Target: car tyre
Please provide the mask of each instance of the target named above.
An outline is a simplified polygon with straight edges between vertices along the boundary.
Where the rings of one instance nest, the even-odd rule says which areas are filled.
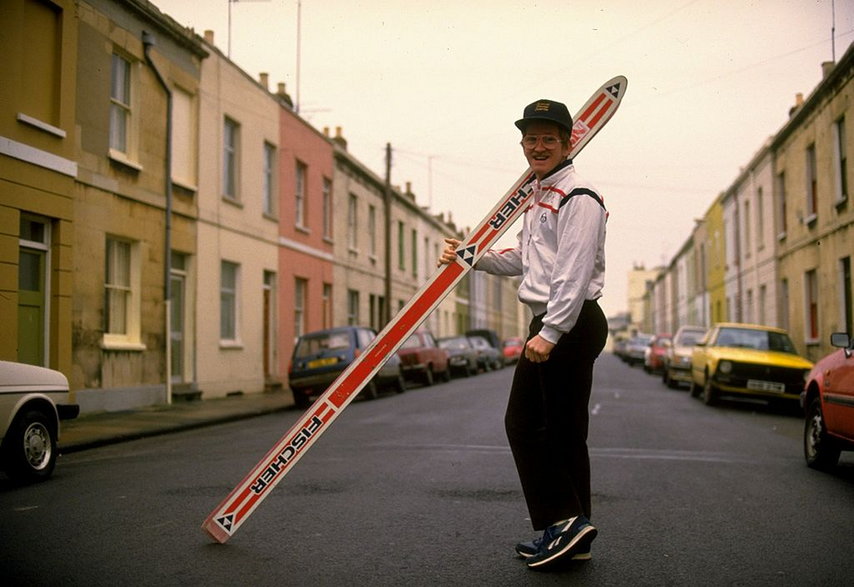
[[[402,375],[398,375],[395,385],[395,389],[397,393],[404,393],[407,389],[407,385],[405,379]]]
[[[42,481],[50,477],[55,467],[57,455],[57,431],[52,417],[40,409],[27,409],[16,417],[9,429],[3,444],[4,458],[7,465],[7,472],[10,478],[18,482],[28,483]]]
[[[446,369],[442,374],[441,378],[443,382],[450,382],[452,378],[451,375],[451,370],[449,364]]]
[[[378,395],[378,390],[376,382],[372,379],[362,390],[360,394],[366,399],[372,400],[377,399]]]
[[[718,391],[712,382],[711,376],[707,372],[706,376],[705,381],[703,388],[703,401],[706,405],[711,406],[716,405],[718,398]]]
[[[816,470],[827,471],[835,467],[839,459],[841,450],[828,435],[824,422],[820,398],[815,398],[809,405],[806,415],[804,430],[804,454],[807,466]]]
[[[428,365],[425,369],[422,378],[422,382],[425,387],[433,386],[434,381],[434,377],[433,372],[431,366]]]

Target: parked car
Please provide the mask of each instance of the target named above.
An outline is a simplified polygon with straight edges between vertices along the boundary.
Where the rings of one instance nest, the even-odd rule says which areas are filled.
[[[79,413],[79,406],[70,402],[67,378],[60,371],[14,362],[0,361],[0,453],[0,464],[12,480],[19,482],[32,482],[45,480],[53,474],[57,457],[57,444],[60,433],[60,421],[76,418]]]
[[[501,339],[496,331],[488,329],[474,329],[466,331],[466,336],[475,336],[480,337],[487,341],[488,344],[500,352],[502,346],[501,343]]]
[[[375,331],[366,327],[346,326],[307,333],[299,337],[294,349],[289,370],[289,384],[297,407],[305,408],[310,405],[312,397],[322,394],[335,379],[343,372],[370,343],[376,335]],[[360,393],[370,399],[377,398],[379,388],[393,387],[397,392],[405,392],[406,386],[401,369],[401,361],[396,352],[385,363]]]
[[[473,348],[477,351],[479,368],[488,371],[495,369],[500,369],[503,365],[503,359],[499,350],[488,343],[487,340],[480,336],[468,336]]]
[[[703,338],[707,332],[706,328],[699,326],[690,326],[686,325],[679,328],[673,337],[672,341],[663,358],[663,366],[662,381],[670,388],[678,388],[679,384],[684,382],[690,384],[691,380],[691,361],[694,344]]]
[[[807,465],[818,470],[829,470],[836,465],[842,450],[854,450],[854,339],[846,333],[833,333],[831,337],[831,344],[839,349],[820,359],[814,366],[809,375],[801,397],[801,402],[805,415],[804,438],[804,453]]]
[[[652,335],[644,334],[639,334],[627,340],[624,356],[624,360],[631,366],[638,364],[643,364],[645,357],[645,353],[646,349],[652,340]]]
[[[456,336],[446,337],[438,339],[438,345],[448,353],[449,357],[449,365],[452,374],[459,374],[466,377],[477,374],[478,370],[478,353],[467,336]]]
[[[436,378],[445,381],[449,381],[451,377],[448,354],[445,350],[439,347],[430,331],[422,330],[414,333],[402,344],[398,351],[401,362],[401,368],[406,379],[420,382],[427,386],[431,386]]]
[[[519,361],[518,360],[524,350],[525,340],[519,337],[512,337],[505,340],[502,344],[502,353],[505,365],[513,364]]]
[[[663,359],[666,352],[670,347],[672,338],[670,334],[659,334],[654,336],[650,343],[645,350],[644,361],[644,371],[648,373],[661,373],[663,370]]]
[[[781,399],[799,401],[806,377],[813,365],[810,361],[798,355],[793,343],[784,329],[741,323],[720,323],[709,331],[704,339],[696,343],[692,352],[692,397],[702,393],[704,402],[709,405],[714,404],[722,393],[776,400]]]

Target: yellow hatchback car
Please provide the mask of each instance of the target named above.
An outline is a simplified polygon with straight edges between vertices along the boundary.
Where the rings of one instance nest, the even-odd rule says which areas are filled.
[[[787,332],[783,329],[743,323],[720,323],[709,330],[704,339],[695,344],[692,354],[691,379],[691,394],[695,397],[701,394],[706,405],[713,405],[721,395],[735,395],[799,401],[807,375],[814,364],[798,354]]]

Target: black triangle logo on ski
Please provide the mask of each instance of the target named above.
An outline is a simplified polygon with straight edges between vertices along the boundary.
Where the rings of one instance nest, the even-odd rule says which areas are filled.
[[[474,258],[476,251],[476,245],[471,245],[465,248],[457,250],[457,255],[465,262],[470,266],[473,267],[474,262]]]
[[[234,515],[230,513],[229,515],[218,518],[217,521],[226,531],[230,532],[233,523],[233,519]]]
[[[609,87],[605,90],[609,93],[615,98],[619,97],[620,89],[620,83],[617,83]]]

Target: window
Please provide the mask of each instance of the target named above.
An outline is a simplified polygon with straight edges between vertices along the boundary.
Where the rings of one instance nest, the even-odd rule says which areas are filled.
[[[782,279],[780,285],[780,308],[778,312],[780,320],[780,327],[787,330],[789,329],[789,297],[790,299],[789,290],[789,286],[788,279]]]
[[[817,173],[816,152],[815,145],[812,144],[807,147],[806,154],[806,164],[805,171],[807,184],[806,187],[806,213],[807,215],[804,221],[808,223],[814,221],[817,213]]]
[[[767,295],[767,285],[760,285],[759,291],[759,295],[758,308],[759,312],[758,323],[761,324],[766,324],[766,317]]]
[[[105,274],[104,345],[109,346],[121,346],[132,345],[143,348],[140,342],[140,271],[137,245],[129,241],[107,237],[105,253]]]
[[[411,231],[411,269],[413,277],[417,277],[417,269],[418,245],[417,232],[414,228]]]
[[[223,184],[222,191],[224,196],[233,200],[238,200],[239,170],[239,140],[240,128],[239,124],[229,118],[225,118],[223,129]]]
[[[127,59],[117,54],[112,54],[111,83],[110,125],[109,144],[110,149],[129,157],[130,153],[129,139],[131,112],[131,64]]]
[[[273,217],[276,215],[275,182],[276,156],[276,147],[269,143],[265,142],[263,148],[263,167],[262,198],[263,214]]]
[[[355,290],[348,290],[347,295],[347,324],[353,326],[359,324],[359,292]]]
[[[295,278],[294,316],[294,338],[298,337],[305,333],[305,325],[306,307],[308,283],[307,280],[300,278]]]
[[[780,229],[778,235],[778,240],[782,240],[786,237],[787,229],[787,201],[785,179],[785,172],[780,172],[776,178],[777,196],[777,217],[778,225]]]
[[[852,301],[852,286],[851,263],[851,257],[849,256],[840,259],[839,264],[839,276],[840,298],[841,308],[839,326],[844,328],[845,332],[854,335],[854,301]]]
[[[377,239],[376,208],[374,205],[370,205],[368,211],[368,229],[369,247],[370,257],[376,257],[377,253]]]
[[[400,270],[405,270],[405,247],[404,224],[401,220],[398,223],[398,266]]]
[[[358,239],[357,241],[358,231],[358,219],[357,215],[358,209],[358,197],[351,193],[348,199],[347,235],[347,240],[348,248],[352,251],[357,251]]]
[[[19,20],[23,25],[22,35],[23,45],[17,54],[22,61],[20,67],[16,70],[21,76],[16,82],[20,84],[21,95],[26,96],[25,110],[24,114],[41,122],[51,125],[49,129],[39,124],[39,128],[64,137],[64,132],[54,126],[59,124],[61,83],[62,49],[62,23],[64,12],[52,2],[35,2],[29,1],[18,4],[22,7],[14,10],[23,10],[23,18]],[[77,18],[72,10],[69,17]]]
[[[333,323],[332,300],[332,284],[324,283],[323,286],[322,298],[323,310],[323,321],[322,328],[331,328]]]
[[[744,218],[743,222],[744,226],[744,253],[745,258],[749,258],[751,255],[752,244],[751,237],[751,216],[750,201],[747,199],[744,203]]]
[[[195,189],[196,183],[196,155],[197,151],[196,140],[197,133],[196,128],[193,95],[176,87],[173,92],[172,121],[172,131],[171,173],[173,181],[185,187]]]
[[[847,151],[845,125],[845,119],[843,115],[834,123],[833,130],[834,162],[834,167],[836,198],[837,205],[847,200],[848,195],[847,160]]]
[[[760,251],[764,248],[764,242],[765,238],[764,231],[764,211],[763,190],[761,186],[757,188],[756,203],[756,230],[757,246]]]
[[[333,235],[332,206],[332,184],[330,180],[324,177],[323,182],[323,238],[327,239],[331,239]]]
[[[295,190],[295,223],[298,228],[306,228],[306,183],[307,169],[306,165],[298,161],[295,170],[296,175]]]
[[[810,270],[805,273],[805,332],[806,342],[811,343],[818,342],[819,336],[818,313],[818,296],[819,294],[817,274],[815,270]]]
[[[238,338],[238,323],[237,321],[239,265],[222,260],[221,265],[220,296],[220,339],[223,341],[236,341]]]

